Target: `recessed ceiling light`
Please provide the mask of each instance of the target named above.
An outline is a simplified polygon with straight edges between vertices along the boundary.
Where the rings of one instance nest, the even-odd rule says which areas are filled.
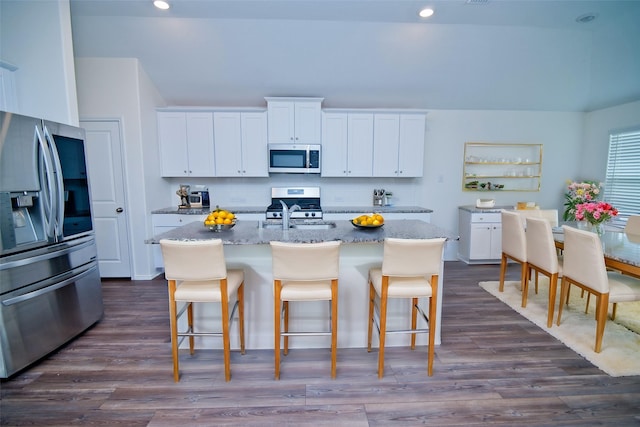
[[[166,10],[170,8],[170,7],[169,3],[163,0],[155,0],[153,3],[155,7],[160,8],[158,9]]]
[[[425,18],[432,16],[434,13],[433,9],[429,8],[425,8],[421,10],[418,13],[420,17]]]
[[[582,15],[581,15],[576,18],[576,22],[581,23],[587,23],[592,21],[596,19],[598,15],[599,14],[593,13],[586,13]]]

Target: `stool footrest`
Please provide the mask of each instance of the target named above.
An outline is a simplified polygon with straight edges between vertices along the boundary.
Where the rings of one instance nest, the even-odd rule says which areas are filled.
[[[281,332],[280,336],[330,336],[332,332]]]

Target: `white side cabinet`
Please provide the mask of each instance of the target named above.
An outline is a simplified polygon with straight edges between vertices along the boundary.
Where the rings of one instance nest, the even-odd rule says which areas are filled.
[[[321,144],[321,103],[324,98],[295,98],[267,97],[268,125],[268,143],[284,143],[317,144]]]
[[[322,134],[322,177],[371,177],[373,164],[373,113],[323,113]]]
[[[459,233],[458,258],[465,262],[470,264],[477,263],[499,263],[501,258],[501,214],[497,212],[477,213],[461,208],[459,210]]]
[[[375,114],[374,125],[373,170],[373,176],[380,177],[421,177],[423,173],[425,128],[426,118],[424,114]]]
[[[161,170],[163,177],[210,177],[215,175],[213,125],[213,115],[209,112],[158,112],[157,117],[160,152]]]
[[[192,222],[198,221],[203,223],[207,216],[208,215],[195,215],[173,214],[152,214],[152,223],[153,235],[156,236],[160,234],[174,229]],[[153,246],[154,265],[158,268],[164,268],[163,260],[160,245],[157,244]]]
[[[215,166],[216,176],[223,177],[268,177],[267,156],[267,117],[266,112],[213,112],[214,128]]]

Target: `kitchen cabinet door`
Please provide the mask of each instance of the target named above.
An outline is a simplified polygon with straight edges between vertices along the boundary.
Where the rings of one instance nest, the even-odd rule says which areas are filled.
[[[268,176],[267,158],[266,113],[260,112],[253,113],[223,112],[215,112],[214,117],[214,129],[216,168],[216,176],[223,177],[264,177]]]
[[[268,118],[268,143],[284,143],[317,144],[321,144],[321,98],[264,98],[267,100]]]
[[[211,113],[186,113],[187,135],[187,148],[188,156],[189,176],[196,177],[210,177],[215,176],[214,141],[213,128],[213,117]]]
[[[252,177],[268,177],[268,159],[267,136],[267,112],[256,112],[254,113],[241,113],[242,158],[242,164],[243,176]]]
[[[348,121],[348,148],[347,152],[348,164],[348,175],[352,177],[371,177],[373,174],[373,159],[374,137],[374,118],[373,114],[366,113],[356,114],[349,114]]]
[[[188,176],[209,177],[215,175],[214,151],[213,146],[213,119],[211,113],[159,112],[157,116],[161,167],[162,177],[183,177]]]
[[[322,176],[325,177],[342,177],[348,175],[347,147],[348,143],[348,114],[344,113],[322,113]]]
[[[501,258],[501,246],[502,230],[500,213],[496,212],[480,213],[471,213],[467,210],[463,209],[459,209],[459,236],[458,257],[463,261],[470,264],[479,263],[499,263]]]
[[[375,120],[374,135],[373,176],[380,177],[423,177],[425,125],[425,116],[421,114],[375,114]]]
[[[372,177],[373,141],[373,114],[367,113],[323,113],[322,147],[323,153],[322,176],[327,177],[333,176],[338,177]]]
[[[398,176],[398,163],[399,127],[400,119],[399,114],[375,114],[374,121],[374,143],[373,166],[373,175],[377,177],[394,177]]]
[[[216,176],[223,177],[235,177],[242,176],[242,141],[241,118],[240,113],[234,112],[214,112],[214,132],[216,167]]]
[[[400,118],[398,156],[398,168],[400,177],[423,177],[424,159],[425,131],[426,118],[424,114],[401,114]]]

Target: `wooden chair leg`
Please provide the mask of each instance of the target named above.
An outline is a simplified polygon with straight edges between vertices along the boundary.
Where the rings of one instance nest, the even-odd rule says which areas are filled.
[[[173,375],[175,383],[179,381],[179,362],[178,347],[177,324],[177,307],[174,295],[176,288],[176,283],[173,279],[168,281],[169,291],[169,301],[170,323],[171,342],[173,365]]]
[[[187,311],[188,326],[188,330],[191,332],[194,332],[193,325],[193,303],[189,301]],[[189,345],[190,355],[194,355],[194,336],[189,336],[188,339]]]
[[[526,308],[528,293],[529,275],[528,264],[524,261],[521,266],[521,281],[522,299],[521,306]]]
[[[559,311],[557,321],[557,325],[559,326],[561,322],[561,314],[562,316],[563,307],[566,303],[568,299],[568,293],[570,284],[563,276],[561,283],[561,296],[559,306]]]
[[[283,301],[283,305],[284,325],[284,331],[285,333],[289,332],[289,301]],[[284,341],[283,352],[285,356],[288,355],[288,351],[289,337],[285,334],[283,341]]]
[[[600,354],[601,350],[603,337],[605,325],[607,317],[609,294],[605,294],[596,296],[596,313],[597,311],[596,320],[596,331],[595,352]]]
[[[376,295],[375,290],[371,282],[369,282],[369,307],[368,330],[367,352],[371,352],[372,346],[372,332],[374,315],[375,295]]]
[[[229,308],[227,286],[226,279],[222,279],[220,284],[221,298],[221,310],[222,324],[223,346],[224,363],[225,377],[225,381],[229,382],[231,378],[230,357],[230,347],[229,324]]]
[[[612,320],[615,320],[617,309],[617,303],[613,303],[612,314]]]
[[[411,329],[414,330],[417,328],[417,319],[418,309],[417,311],[418,298],[412,298],[411,301],[412,306],[411,309]],[[411,337],[411,349],[414,350],[415,348],[416,338],[416,334],[412,332]]]
[[[535,274],[535,294],[538,294],[539,276],[539,273],[536,269]]]
[[[338,319],[338,281],[334,278],[331,285],[331,354],[331,378],[336,378],[337,362],[337,335],[338,327],[337,323]]]
[[[431,279],[432,295],[429,302],[429,337],[428,360],[428,376],[432,376],[433,370],[433,365],[435,349],[436,318],[437,303],[438,293],[438,284],[439,276],[434,274]]]
[[[378,369],[378,377],[382,379],[384,372],[384,355],[386,332],[387,303],[388,283],[388,277],[383,276],[382,281],[382,294],[380,297],[380,329],[379,346]]]
[[[243,281],[237,291],[238,303],[238,312],[239,334],[240,340],[241,354],[245,354],[245,337],[244,330],[245,332],[244,323],[244,283]]]
[[[549,288],[548,311],[547,326],[549,329],[552,325],[554,312],[557,288],[557,284],[558,274],[554,272],[551,276],[549,280]]]
[[[507,260],[506,256],[503,252],[501,258],[500,278],[499,287],[499,292],[503,292],[504,290],[504,284],[506,272],[507,264]]]
[[[587,299],[585,309],[585,314],[589,313],[588,312],[590,301],[591,293],[589,292],[587,292]],[[596,315],[597,317],[597,312]]]
[[[275,279],[274,284],[274,352],[274,361],[275,379],[278,380],[280,379],[280,346],[281,336],[280,331],[281,323],[280,314],[281,304],[280,300],[281,288],[281,282]]]

